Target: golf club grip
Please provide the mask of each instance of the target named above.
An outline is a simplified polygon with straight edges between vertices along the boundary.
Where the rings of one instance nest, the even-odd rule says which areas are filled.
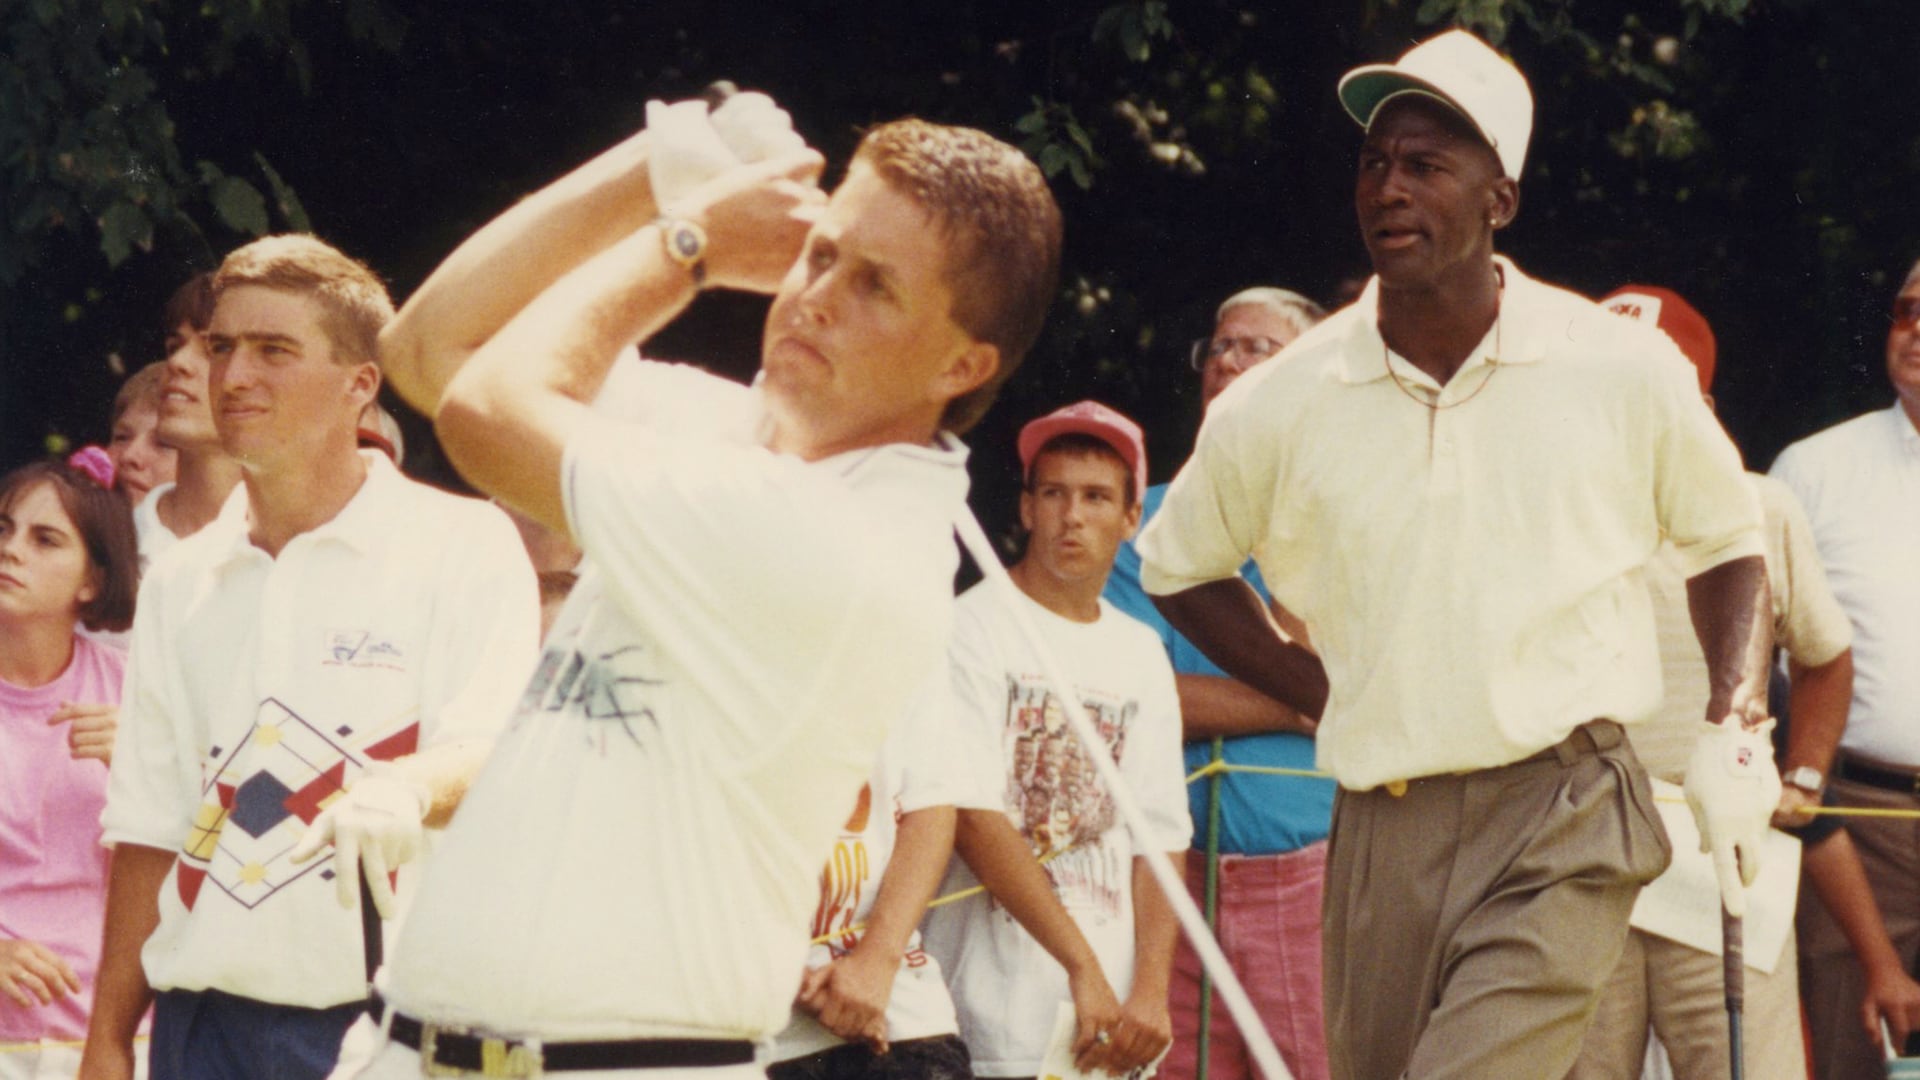
[[[1744,1003],[1743,919],[1722,912],[1724,982],[1727,1005],[1730,1010],[1738,1010]]]
[[[359,898],[362,928],[364,965],[368,986],[372,985],[374,976],[383,962],[383,950],[384,946],[382,920],[375,905],[364,868],[359,868]]]

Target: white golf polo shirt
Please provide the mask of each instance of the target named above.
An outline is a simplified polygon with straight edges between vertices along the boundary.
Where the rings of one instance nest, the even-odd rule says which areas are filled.
[[[1564,290],[1532,281],[1502,258],[1505,292],[1498,321],[1445,388],[1388,349],[1377,329],[1378,284],[1287,348],[1288,362],[1263,365],[1234,383],[1210,408],[1197,447],[1139,542],[1146,590],[1159,596],[1233,576],[1253,553],[1275,600],[1304,619],[1329,674],[1331,693],[1317,737],[1319,763],[1348,789],[1509,763],[1558,742],[1587,719],[1638,722],[1657,706],[1662,690],[1649,599],[1635,572],[1669,536],[1687,576],[1738,557],[1762,554],[1758,510],[1734,447],[1701,400],[1694,371],[1665,335]]]
[[[398,1011],[426,1020],[548,1040],[680,1035],[758,1039],[782,1029],[801,975],[822,866],[891,725],[944,663],[956,555],[950,526],[966,495],[965,448],[948,436],[931,446],[892,444],[807,463],[760,446],[758,393],[689,368],[643,363],[621,409],[628,423],[595,414],[569,442],[562,465],[566,512],[588,567],[549,634],[545,654],[510,727],[449,829],[395,952],[388,995]]]
[[[1853,626],[1854,694],[1842,742],[1844,749],[1884,763],[1920,768],[1920,594],[1920,560],[1914,553],[1914,539],[1920,535],[1920,432],[1898,400],[1889,408],[1859,416],[1790,445],[1777,459],[1770,473],[1789,487],[1804,506],[1829,582]]]
[[[314,816],[373,760],[391,760],[432,744],[496,731],[503,725],[533,663],[538,633],[537,584],[515,529],[498,508],[407,480],[379,452],[364,452],[368,478],[338,515],[269,556],[248,541],[248,500],[238,487],[216,520],[156,561],[143,582],[103,824],[106,844],[136,844],[178,853],[159,895],[160,923],[141,953],[149,982],[157,989],[217,990],[277,1004],[325,1008],[366,996],[361,919],[337,902],[330,852],[298,865],[287,854]],[[417,868],[401,868],[399,896],[406,900]]]

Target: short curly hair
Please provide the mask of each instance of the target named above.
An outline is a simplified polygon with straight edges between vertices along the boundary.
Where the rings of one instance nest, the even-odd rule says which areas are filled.
[[[1000,353],[998,369],[983,385],[947,403],[941,422],[945,429],[962,434],[977,423],[1038,338],[1057,285],[1062,242],[1062,214],[1039,168],[1016,148],[981,131],[908,118],[883,124],[865,133],[852,162],[872,168],[893,189],[913,199],[938,221],[949,243],[946,276],[953,293],[952,319],[975,339],[995,346]]]

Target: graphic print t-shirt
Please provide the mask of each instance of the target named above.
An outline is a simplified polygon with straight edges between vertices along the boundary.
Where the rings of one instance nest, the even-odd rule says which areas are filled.
[[[984,582],[957,600],[952,655],[957,717],[974,738],[973,770],[1044,864],[1056,893],[1089,941],[1116,993],[1124,998],[1131,986],[1134,942],[1132,867],[1135,855],[1185,850],[1191,835],[1181,768],[1179,714],[1173,674],[1156,634],[1103,601],[1095,623],[1072,623],[1022,596],[1019,600],[1075,683],[1082,704],[1150,823],[1150,836],[1133,836],[1070,728],[1006,602]],[[1070,999],[1064,970],[1011,917],[988,897],[977,897],[930,912],[925,931],[927,947],[946,971],[975,1070],[981,1076],[1026,1076],[1037,1072],[1058,1002]],[[941,893],[978,883],[957,859]]]

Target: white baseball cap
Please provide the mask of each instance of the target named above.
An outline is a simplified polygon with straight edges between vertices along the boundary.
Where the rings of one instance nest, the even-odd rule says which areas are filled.
[[[1506,175],[1517,180],[1523,167],[1531,129],[1533,101],[1525,76],[1509,61],[1469,32],[1455,29],[1436,36],[1409,49],[1395,64],[1364,65],[1347,73],[1338,84],[1338,95],[1345,110],[1367,129],[1383,104],[1403,94],[1416,93],[1437,99],[1465,117],[1494,150]]]

